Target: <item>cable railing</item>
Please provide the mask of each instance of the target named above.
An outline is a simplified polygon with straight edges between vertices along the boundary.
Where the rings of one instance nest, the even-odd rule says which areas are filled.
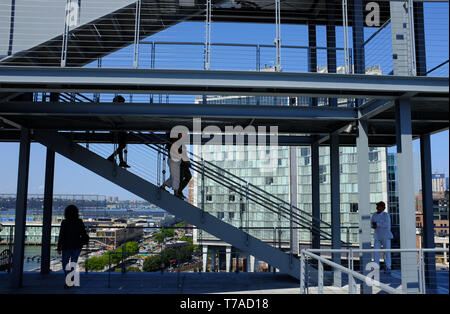
[[[208,70],[259,70],[273,69],[279,63],[284,72],[321,72],[329,66],[327,58],[336,64],[336,69],[329,69],[338,73],[354,73],[355,55],[360,59],[359,52],[355,54],[350,41],[354,40],[364,46],[366,74],[390,74],[394,67],[393,43],[397,40],[392,31],[392,23],[397,21],[396,12],[393,8],[398,3],[408,9],[406,19],[408,41],[405,45],[408,49],[413,44],[411,27],[416,19],[425,25],[425,44],[419,41],[419,48],[426,48],[428,69],[435,68],[436,55],[448,54],[448,48],[444,47],[445,33],[442,29],[448,28],[448,17],[445,13],[449,2],[424,1],[424,21],[420,14],[413,15],[410,6],[416,7],[416,1],[380,1],[363,8],[363,32],[353,32],[353,14],[347,0],[340,3],[316,3],[314,7],[315,24],[310,22],[311,14],[305,13],[301,4],[280,2],[280,15],[276,14],[277,0],[247,2],[211,1],[212,7],[208,7],[208,1],[194,1],[191,5],[171,0],[159,1],[123,0],[112,3],[102,0],[83,3],[73,0],[62,1],[46,0],[39,3],[25,4],[14,2],[0,5],[1,15],[10,20],[11,27],[0,30],[0,36],[4,42],[0,55],[4,57],[0,63],[6,65],[91,66],[103,57],[104,67],[147,68],[204,69],[205,54],[208,53]],[[335,39],[327,43],[326,37]],[[411,65],[415,62],[412,54]]]
[[[331,240],[331,234],[322,230],[324,229],[331,229],[331,225],[319,219],[291,204],[255,185],[250,183],[227,170],[219,167],[213,163],[202,158],[190,152],[191,160],[191,166],[194,171],[198,172],[202,182],[207,178],[228,189],[240,195],[240,197],[250,201],[264,209],[272,212],[289,221],[289,220],[302,226],[311,228],[311,232],[317,232],[325,240]],[[168,158],[168,152],[159,145],[151,144],[144,144],[148,147],[160,154]],[[139,131],[138,135],[143,141],[146,138]],[[320,229],[314,226],[315,223],[321,225]]]

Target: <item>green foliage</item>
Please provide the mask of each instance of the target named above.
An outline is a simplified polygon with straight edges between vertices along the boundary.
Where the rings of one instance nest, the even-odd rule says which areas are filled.
[[[185,228],[186,226],[186,225],[185,221],[181,221],[183,222],[180,222],[176,224],[174,224],[174,227],[181,228]]]
[[[153,255],[148,257],[144,260],[143,267],[143,271],[148,272],[156,271],[161,269],[162,258],[161,255]]]
[[[143,267],[143,271],[148,272],[161,270],[161,264],[164,263],[164,266],[169,266],[172,260],[176,260],[176,263],[183,263],[187,262],[191,260],[194,247],[190,242],[188,245],[177,249],[173,248],[167,248],[163,250],[161,254],[151,256],[147,258],[144,262]]]
[[[120,247],[114,250],[111,250],[99,257],[92,257],[86,260],[83,265],[84,268],[88,267],[89,270],[98,271],[102,270],[109,265],[109,261],[112,264],[117,264],[121,262],[123,257],[123,259],[132,256],[138,253],[139,249],[139,245],[136,241],[132,241],[121,245]]]
[[[131,266],[127,268],[126,271],[127,272],[141,272],[140,268],[135,266]]]
[[[163,229],[162,231],[155,234],[153,238],[153,240],[157,242],[158,243],[163,243],[166,238],[174,237],[175,235],[175,231],[172,229]]]

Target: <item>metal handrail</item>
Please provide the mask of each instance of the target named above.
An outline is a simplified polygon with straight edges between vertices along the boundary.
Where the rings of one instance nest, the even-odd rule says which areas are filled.
[[[207,161],[191,152],[188,152],[191,156],[200,160],[200,161],[218,169],[219,170],[215,171],[209,168],[205,168],[212,171],[219,175],[226,174],[242,182],[239,186],[247,186],[254,188],[263,194],[269,195],[269,197],[273,198],[280,203],[276,203],[271,201],[267,198],[264,199],[273,203],[273,205],[278,206],[282,203],[290,208],[291,204],[272,194],[271,194],[257,186],[253,184],[248,182],[241,178],[235,175],[227,170],[220,167],[211,162]],[[302,214],[309,216],[312,220],[317,221],[323,224],[329,228],[331,228],[331,224],[328,223],[322,220],[312,216],[313,215],[294,206],[291,208],[295,209]],[[158,146],[160,152],[168,156],[164,149],[155,144],[153,145]],[[190,162],[200,164],[200,162],[195,161],[195,159]],[[150,148],[155,149],[149,145],[151,144],[147,144]],[[137,132],[142,136],[143,135],[141,132]],[[156,134],[153,134],[157,137],[160,137]],[[161,137],[159,138],[164,141]]]
[[[248,198],[257,204],[264,207],[269,210],[280,215],[284,218],[290,220],[290,211],[291,205],[277,197],[235,175],[228,171],[212,163],[207,161],[191,152],[188,153],[193,157],[200,159],[201,162],[196,161],[195,159],[191,161],[191,168],[195,171],[200,172],[208,178],[228,188],[234,192]],[[312,232],[318,232],[323,240],[331,240],[331,235],[320,228],[316,228],[310,221],[300,215],[301,214],[309,216],[313,220],[318,221],[322,224],[331,229],[331,225],[294,206],[291,207],[297,210],[296,217],[300,220],[294,221],[298,224],[308,228]],[[168,157],[168,153],[160,145],[154,144],[144,144],[148,147]],[[242,188],[247,186],[257,189],[260,193],[247,189],[252,193],[248,196],[247,191],[242,191]],[[266,202],[271,203],[275,208],[279,208],[280,212],[275,211]],[[223,175],[226,174],[236,179],[242,183],[236,182],[231,179]],[[138,137],[143,138],[144,136],[141,132],[137,132]],[[275,198],[279,203],[275,202],[269,198]],[[213,167],[208,167],[204,166],[205,163]],[[342,244],[347,244],[347,242],[341,240]],[[224,179],[229,181],[224,183]],[[287,210],[285,206],[289,206]],[[202,169],[208,170],[206,172]],[[217,170],[211,169],[216,168]],[[154,135],[158,137],[155,133]]]
[[[378,281],[354,271],[352,262],[348,263],[352,268],[347,268],[341,265],[328,260],[325,258],[313,253],[338,253],[336,254],[346,253],[350,262],[352,261],[354,253],[388,253],[418,253],[419,257],[417,266],[419,270],[419,285],[421,293],[425,293],[426,289],[425,283],[424,266],[424,262],[423,257],[425,253],[433,252],[434,253],[440,253],[449,252],[449,249],[439,248],[421,248],[399,249],[360,249],[357,248],[353,249],[305,249],[300,252],[301,260],[300,273],[301,281],[300,289],[303,294],[305,291],[305,255],[315,259],[319,262],[318,268],[319,272],[318,276],[319,280],[318,285],[318,289],[319,293],[323,293],[323,263],[328,265],[344,273],[348,274],[349,278],[349,293],[356,293],[354,278],[364,281],[370,280],[374,286],[376,286],[385,292],[398,294],[399,293],[404,293],[404,291],[400,291]]]
[[[242,190],[242,186],[226,177],[220,176],[220,181],[218,176],[214,176],[214,174],[221,175],[221,174],[207,167],[203,168],[197,162],[193,161],[191,167],[194,171],[201,172],[205,177],[214,181],[229,189],[243,197],[247,197],[248,198],[257,204],[264,207],[273,212],[276,213],[267,203],[263,203],[266,201],[273,203],[274,207],[281,207],[275,203],[271,200],[262,196],[263,200],[256,198],[253,193],[250,197],[247,193]],[[303,221],[296,221],[298,224],[311,230],[311,226],[307,225],[304,225],[304,223],[308,224],[310,222],[305,220],[305,218],[301,216],[296,213],[296,217]],[[287,219],[291,219],[287,217],[288,213],[284,209],[282,217]],[[156,148],[158,151],[167,156],[167,153],[160,149],[161,148]],[[213,174],[208,173],[203,171],[203,169],[208,170],[213,172]],[[229,180],[229,182],[224,182],[223,179]],[[329,240],[327,237],[323,239]],[[146,145],[152,148],[149,144]]]
[[[349,275],[362,281],[366,281],[368,279],[372,280],[373,284],[380,288],[382,290],[391,294],[403,294],[403,292],[393,288],[387,285],[355,271],[333,262],[326,259],[307,250],[302,250],[301,255],[302,255],[301,264],[302,264],[301,268],[304,269],[304,260],[303,256],[307,255],[315,259],[321,263],[326,264],[340,271]],[[301,293],[304,293],[304,282],[305,281],[301,280]],[[349,289],[352,290],[351,284],[350,279],[349,284]],[[302,278],[304,278],[304,272]],[[322,279],[323,281],[323,276]]]

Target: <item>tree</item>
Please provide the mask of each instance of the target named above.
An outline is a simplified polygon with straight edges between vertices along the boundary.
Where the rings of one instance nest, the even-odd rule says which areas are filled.
[[[143,264],[143,271],[148,272],[156,271],[161,269],[162,258],[161,255],[154,255],[146,258]]]

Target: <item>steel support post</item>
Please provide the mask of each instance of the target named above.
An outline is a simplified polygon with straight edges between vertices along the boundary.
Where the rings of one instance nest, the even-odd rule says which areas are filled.
[[[434,235],[433,208],[432,176],[431,146],[430,135],[429,133],[420,137],[421,160],[422,197],[423,211],[423,229],[422,248],[435,248]],[[436,266],[435,253],[431,252],[427,252],[425,255],[425,279],[426,283],[433,292],[436,287]]]
[[[227,246],[226,249],[226,272],[230,272],[231,270],[231,251],[232,247],[231,246]]]
[[[30,134],[28,128],[22,128],[21,133],[21,137],[19,157],[18,176],[16,202],[15,227],[14,234],[14,247],[12,271],[10,281],[11,288],[20,288],[22,285],[23,273],[24,251],[25,240],[26,222],[27,198],[29,171],[30,149]]]
[[[330,135],[330,156],[331,178],[331,224],[332,228],[331,232],[332,236],[332,249],[341,249],[341,234],[340,203],[340,169],[339,146],[339,136],[336,132]],[[340,287],[342,284],[341,272],[334,270],[334,286]],[[340,265],[341,263],[341,253],[334,253],[332,256],[332,261]]]
[[[411,170],[414,169],[413,162],[412,134],[411,111],[411,105],[408,99],[396,100],[396,119],[397,145],[398,174],[399,200],[400,236],[400,249],[412,249],[416,248],[416,232],[415,217],[414,194],[414,184],[411,175]],[[419,287],[417,269],[417,257],[416,253],[401,253],[401,265],[402,287],[403,291],[407,293],[419,293]]]
[[[311,153],[312,191],[312,214],[313,218],[312,224],[313,228],[312,237],[312,249],[320,249],[320,179],[319,156],[319,146],[316,140],[311,146]]]
[[[358,202],[359,224],[359,239],[360,249],[371,249],[370,203],[369,163],[368,134],[368,125],[366,120],[359,120],[358,126],[357,147],[358,191]],[[363,253],[360,257],[360,264],[361,270],[364,275],[368,274],[366,267],[371,260],[371,253]],[[372,294],[372,288],[365,283],[361,283],[361,293],[368,294]]]
[[[291,206],[290,233],[290,247],[291,253],[298,256],[299,250],[298,224],[293,222],[294,208],[298,208],[298,159],[297,155],[298,151],[298,146],[290,146],[289,149],[290,173],[290,202]]]
[[[202,259],[203,263],[202,268],[203,266],[203,272],[205,272],[207,271],[208,257],[208,247],[207,245],[203,245],[202,248]]]
[[[46,163],[45,181],[44,196],[43,219],[42,237],[41,258],[41,267],[40,274],[48,274],[50,270],[50,261],[51,239],[51,230],[53,198],[54,176],[55,152],[47,148]]]

